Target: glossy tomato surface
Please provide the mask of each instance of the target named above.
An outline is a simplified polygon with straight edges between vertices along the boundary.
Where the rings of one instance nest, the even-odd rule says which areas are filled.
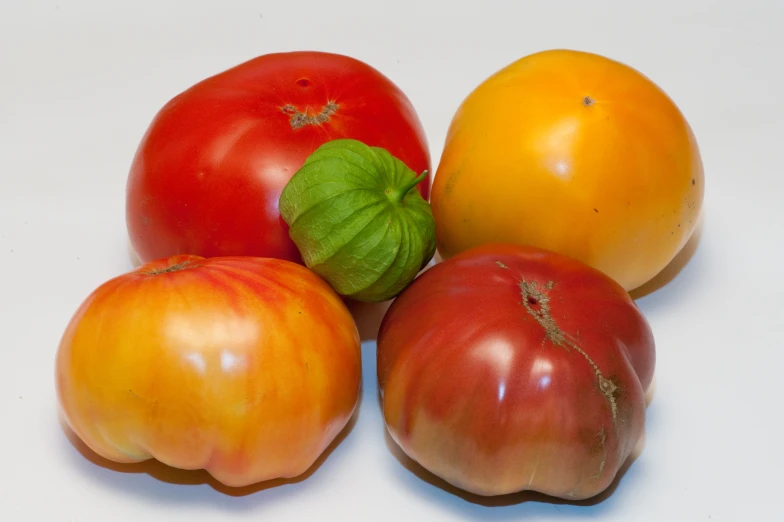
[[[530,490],[568,499],[585,499],[606,490],[644,432],[645,392],[651,383],[655,362],[653,335],[644,317],[623,288],[602,273],[578,261],[550,252],[518,245],[488,244],[455,256],[429,269],[395,300],[382,323],[378,341],[378,380],[382,392],[383,412],[390,435],[410,457],[435,474],[466,491],[486,496]]]
[[[483,243],[508,242],[535,246],[568,255],[606,272],[628,290],[641,286],[663,269],[683,247],[696,228],[704,194],[703,166],[695,136],[679,108],[656,84],[633,68],[596,54],[556,49],[527,56],[498,71],[468,95],[453,118],[433,186],[431,201],[436,222],[439,253],[446,258]]]
[[[357,404],[361,373],[359,339],[353,319],[341,300],[322,280],[300,265],[283,260],[244,258],[202,258],[195,256],[178,256],[146,265],[103,284],[86,299],[71,320],[59,346],[56,362],[56,385],[61,411],[70,428],[97,454],[117,462],[137,462],[155,458],[170,466],[186,469],[205,469],[227,486],[242,486],[273,478],[293,477],[305,472],[346,425]]]
[[[157,114],[142,139],[132,164],[127,184],[126,218],[131,244],[143,262],[178,254],[192,254],[206,257],[243,255],[279,258],[301,262],[300,254],[288,235],[288,227],[279,214],[278,200],[282,189],[313,151],[327,141],[346,137],[386,149],[416,172],[430,171],[430,158],[424,131],[412,104],[400,89],[376,69],[349,56],[305,51],[263,55],[204,80],[169,101]],[[418,187],[425,198],[429,197],[430,175]]]

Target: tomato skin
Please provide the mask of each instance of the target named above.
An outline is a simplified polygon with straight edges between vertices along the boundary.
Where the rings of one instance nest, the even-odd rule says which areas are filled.
[[[448,259],[425,272],[394,301],[382,323],[378,339],[378,376],[385,422],[392,437],[411,458],[455,486],[479,495],[499,495],[528,489],[572,500],[591,497],[606,489],[644,432],[645,392],[651,383],[655,362],[654,340],[648,323],[623,288],[600,272],[566,256],[534,248],[509,244],[486,244]]]
[[[359,337],[352,317],[340,298],[322,280],[300,265],[283,260],[230,257],[205,259],[197,256],[177,256],[148,264],[100,285],[82,304],[65,330],[56,358],[56,384],[60,409],[68,425],[95,453],[116,462],[138,462],[153,458],[181,469],[205,469],[227,486],[243,486],[269,479],[293,477],[305,472],[349,421],[358,400],[361,373]],[[171,266],[179,269],[151,274]]]
[[[555,49],[527,56],[498,71],[468,95],[452,119],[432,190],[431,201],[436,222],[439,253],[446,258],[483,243],[502,242],[525,244],[562,253],[604,271],[628,290],[639,287],[660,272],[686,244],[697,224],[704,196],[703,167],[698,145],[687,121],[671,99],[648,78],[624,64],[590,53]]]
[[[331,139],[352,138],[386,149],[416,172],[431,171],[428,144],[416,112],[404,93],[379,71],[356,59],[336,54],[304,51],[263,55],[201,81],[169,101],[155,117],[143,137],[131,165],[127,184],[126,219],[132,247],[143,262],[179,254],[205,256],[255,256],[280,258],[302,263],[299,252],[288,236],[288,227],[279,214],[278,200],[283,187],[316,148]],[[425,198],[429,198],[430,176],[417,187]],[[327,112],[325,121],[316,121],[325,108]]]

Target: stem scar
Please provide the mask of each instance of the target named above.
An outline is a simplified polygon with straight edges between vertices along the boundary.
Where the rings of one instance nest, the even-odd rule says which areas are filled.
[[[333,114],[339,109],[339,105],[333,101],[329,101],[323,108],[319,114],[311,115],[298,111],[293,105],[289,104],[282,107],[282,112],[290,116],[290,124],[292,129],[297,129],[309,125],[320,125],[328,121]]]
[[[617,429],[617,420],[618,408],[614,393],[618,390],[617,385],[603,375],[600,369],[593,359],[564,333],[557,324],[551,313],[549,303],[551,298],[544,290],[551,290],[555,284],[550,280],[542,289],[537,282],[524,280],[519,283],[522,296],[522,303],[528,313],[545,329],[546,339],[556,346],[570,348],[576,351],[585,359],[595,372],[599,390],[609,403],[614,423]]]
[[[140,272],[143,275],[151,276],[179,271],[187,268],[194,263],[190,261],[185,261],[178,263],[161,268]]]

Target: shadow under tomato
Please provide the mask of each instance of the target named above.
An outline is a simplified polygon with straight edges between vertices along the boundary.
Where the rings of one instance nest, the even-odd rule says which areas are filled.
[[[362,341],[376,341],[378,336],[379,329],[385,315],[394,301],[394,299],[376,303],[368,303],[346,298],[345,302],[355,320]],[[419,273],[417,277],[421,276],[424,272],[442,260],[437,252],[430,261]]]
[[[127,250],[128,258],[131,264],[131,269],[135,269],[141,266],[143,264],[135,251],[129,238],[126,243],[127,243]]]
[[[695,229],[690,238],[678,254],[672,260],[668,265],[653,278],[641,286],[631,291],[630,294],[635,301],[647,296],[663,288],[672,282],[683,270],[689,263],[695,254],[701,240],[704,223],[704,211],[698,219]]]
[[[60,417],[60,426],[69,441],[82,457],[94,465],[121,474],[146,474],[159,481],[176,485],[208,485],[218,492],[231,497],[242,497],[283,486],[297,484],[305,481],[318,471],[334,450],[343,442],[353,429],[357,421],[361,403],[361,394],[356,408],[348,423],[321,455],[316,460],[306,472],[296,477],[284,479],[275,479],[241,487],[233,487],[227,486],[220,482],[205,470],[188,470],[171,467],[157,460],[152,459],[137,463],[118,463],[100,456],[90,449],[71,429],[62,417]]]
[[[406,454],[390,435],[389,431],[385,428],[384,433],[386,444],[390,452],[406,470],[422,481],[442,492],[475,506],[493,508],[534,503],[548,504],[554,506],[597,506],[611,498],[629,469],[642,452],[645,444],[645,435],[640,439],[629,457],[620,468],[610,486],[599,494],[588,499],[573,501],[547,495],[533,491],[525,491],[503,495],[493,496],[484,496],[471,493],[454,486],[426,469]],[[381,405],[381,394],[378,399]],[[482,518],[487,519],[483,513]]]
[[[353,317],[356,324],[362,341],[376,341],[381,323],[393,300],[390,300],[378,303],[368,303],[347,299],[346,304]]]

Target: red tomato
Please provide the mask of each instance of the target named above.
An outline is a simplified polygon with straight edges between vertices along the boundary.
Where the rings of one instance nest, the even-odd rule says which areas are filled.
[[[430,157],[424,132],[414,108],[403,92],[379,71],[362,62],[346,56],[317,52],[291,52],[260,56],[200,82],[168,102],[155,117],[140,144],[131,167],[127,187],[127,224],[132,246],[143,262],[178,254],[193,254],[207,257],[241,255],[279,258],[301,262],[298,250],[288,235],[288,228],[279,213],[278,200],[283,187],[317,147],[332,139],[351,138],[386,149],[418,173],[430,169]],[[417,187],[427,200],[430,176]]]
[[[521,246],[489,244],[467,251],[429,269],[395,300],[383,321],[378,340],[378,379],[382,392],[384,417],[390,434],[403,450],[427,469],[456,486],[481,495],[504,494],[528,489],[568,499],[585,499],[605,490],[644,432],[645,392],[651,382],[655,364],[654,341],[646,320],[623,288],[604,274],[576,260],[547,251]]]
[[[86,299],[69,323],[57,353],[56,380],[59,402],[67,424],[95,453],[118,462],[136,462],[154,458],[176,468],[205,469],[227,486],[243,486],[268,479],[297,476],[307,470],[349,421],[358,399],[361,372],[359,336],[351,315],[336,293],[315,274],[295,263],[276,259],[176,257],[151,263],[103,284]]]

